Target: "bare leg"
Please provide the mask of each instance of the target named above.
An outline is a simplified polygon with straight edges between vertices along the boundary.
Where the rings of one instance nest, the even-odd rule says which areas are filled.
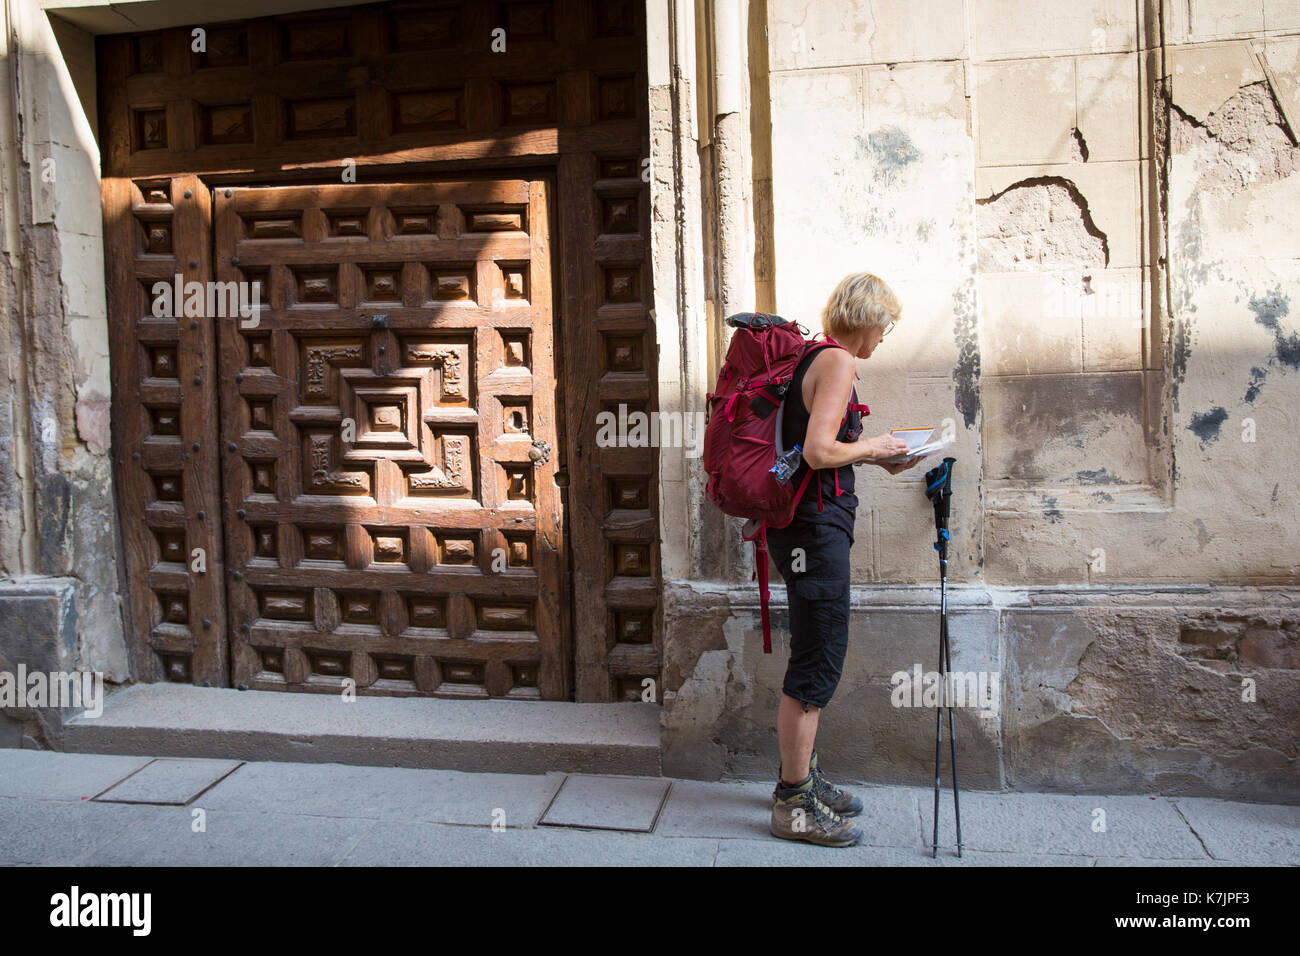
[[[786,783],[800,783],[810,774],[810,762],[819,722],[820,708],[809,706],[805,712],[803,704],[788,695],[782,694],[778,711],[777,728],[781,762],[781,778]]]

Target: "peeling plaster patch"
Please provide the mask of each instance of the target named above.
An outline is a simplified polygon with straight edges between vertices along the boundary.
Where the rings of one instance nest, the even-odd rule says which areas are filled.
[[[1222,407],[1216,407],[1208,412],[1192,414],[1191,423],[1186,427],[1197,435],[1203,445],[1218,440],[1221,427],[1228,417],[1227,411]]]
[[[1076,477],[1082,482],[1096,484],[1119,484],[1124,483],[1122,479],[1110,473],[1107,468],[1103,468],[1091,471],[1080,471],[1076,473]]]
[[[1277,287],[1262,298],[1252,296],[1249,305],[1257,323],[1274,334],[1274,356],[1281,363],[1295,369],[1300,369],[1300,335],[1294,332],[1287,333],[1282,329],[1281,320],[1289,315],[1289,298],[1282,293],[1281,288]]]
[[[1253,404],[1259,396],[1267,374],[1267,370],[1259,367],[1252,367],[1251,371],[1252,377],[1243,400],[1247,403]]]
[[[864,142],[861,136],[857,137],[859,148],[871,156],[875,164],[873,175],[875,181],[891,184],[902,171],[920,160],[921,154],[905,130],[890,124],[868,134]]]
[[[1071,130],[1072,140],[1071,146],[1072,152],[1072,161],[1087,163],[1089,156],[1089,152],[1087,144],[1081,132],[1077,127]]]
[[[1058,499],[1055,497],[1044,497],[1044,503],[1045,507],[1043,513],[1051,523],[1056,523],[1062,520],[1063,516],[1062,512],[1058,509]]]
[[[75,407],[78,433],[92,454],[105,454],[110,448],[110,401],[102,395],[91,393],[87,398],[79,400]]]
[[[1201,123],[1174,103],[1173,114],[1181,122],[1175,122],[1172,132],[1173,145],[1176,152],[1186,152],[1199,148],[1205,152],[1200,166],[1199,188],[1220,193],[1233,193],[1250,185],[1274,182],[1287,177],[1300,168],[1300,147],[1293,146],[1286,131],[1283,118],[1266,83],[1258,82],[1242,87]]]
[[[999,193],[977,202],[978,264],[981,272],[1027,271],[1052,266],[1093,266],[1104,268],[1109,262],[1108,238],[1093,222],[1086,200],[1073,183],[1061,177],[1035,177],[1015,183]]]

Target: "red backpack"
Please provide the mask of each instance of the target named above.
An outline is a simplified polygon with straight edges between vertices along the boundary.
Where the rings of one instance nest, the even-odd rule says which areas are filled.
[[[709,476],[705,495],[727,515],[749,519],[741,535],[754,544],[765,653],[771,653],[769,610],[769,581],[765,529],[787,527],[815,469],[808,468],[797,487],[770,472],[777,459],[787,451],[781,441],[785,393],[800,362],[810,353],[826,347],[841,347],[832,338],[805,340],[803,327],[780,317],[756,313],[734,313],[726,322],[736,328],[714,390],[708,397],[703,463]],[[854,410],[869,414],[868,406],[856,403],[856,391],[845,415]]]

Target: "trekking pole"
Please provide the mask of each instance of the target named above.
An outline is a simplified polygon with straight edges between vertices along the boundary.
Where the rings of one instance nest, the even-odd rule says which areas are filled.
[[[939,554],[941,586],[939,676],[941,698],[936,713],[936,730],[934,816],[932,847],[932,858],[937,858],[941,764],[942,719],[945,700],[947,704],[953,783],[957,846],[957,857],[962,857],[963,842],[961,834],[959,796],[955,742],[955,719],[953,702],[948,697],[949,676],[951,669],[946,590],[947,555],[950,537],[948,527],[951,493],[951,473],[955,458],[947,457],[941,465],[927,472],[925,493],[935,506],[936,540],[933,546]]]

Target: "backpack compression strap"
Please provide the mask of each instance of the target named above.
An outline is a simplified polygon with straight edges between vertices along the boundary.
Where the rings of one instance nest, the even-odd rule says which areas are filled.
[[[763,637],[763,653],[771,654],[771,638],[769,604],[770,600],[768,555],[766,539],[766,521],[757,524],[753,534],[747,534],[742,528],[742,538],[753,542],[756,568],[753,578],[757,579],[760,592],[760,606]],[[796,493],[795,504],[801,499],[812,470],[808,470],[805,474]]]

